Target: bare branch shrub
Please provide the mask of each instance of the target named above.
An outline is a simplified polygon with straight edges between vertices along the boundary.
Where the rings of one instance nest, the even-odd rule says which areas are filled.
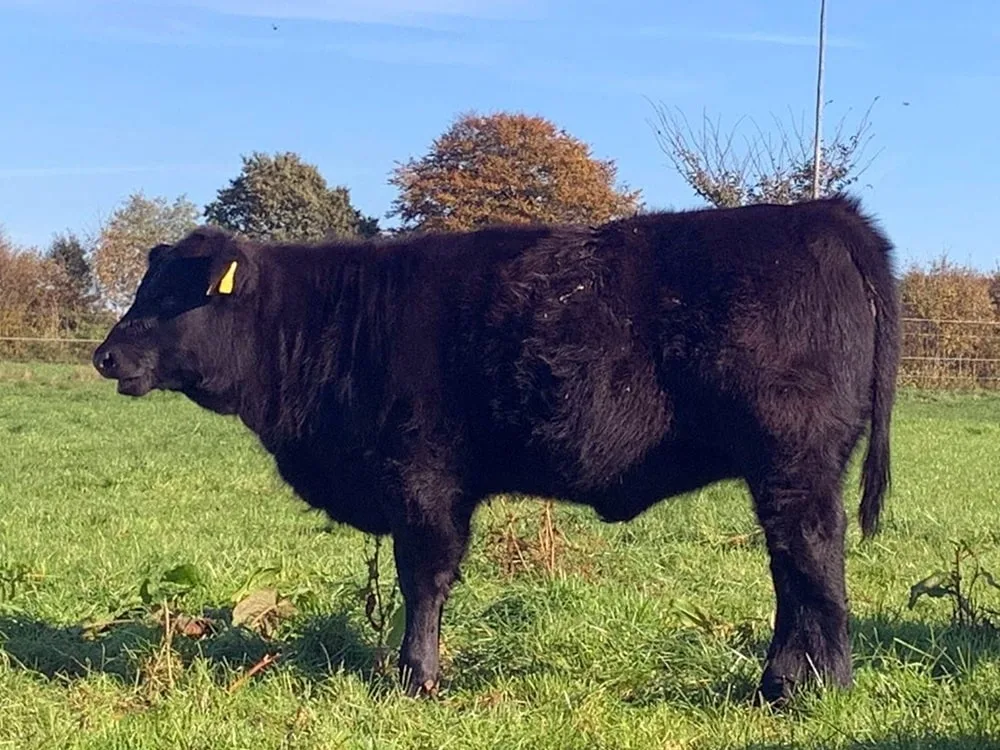
[[[791,203],[812,198],[813,156],[812,135],[805,125],[804,116],[797,122],[792,115],[789,126],[773,116],[774,130],[766,133],[752,118],[740,118],[728,132],[723,129],[720,118],[712,119],[703,112],[700,129],[695,129],[681,111],[654,104],[656,120],[650,122],[661,150],[667,155],[671,165],[699,197],[715,207],[733,207],[757,203]],[[865,152],[872,139],[870,115],[877,96],[854,129],[846,129],[846,114],[838,123],[831,138],[825,139],[821,149],[820,195],[829,195],[843,190],[856,182],[879,154],[866,159]],[[740,129],[744,122],[750,122],[751,132]]]

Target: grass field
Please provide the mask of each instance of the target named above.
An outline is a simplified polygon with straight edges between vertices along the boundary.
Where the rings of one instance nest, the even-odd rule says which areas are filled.
[[[894,428],[894,486],[881,537],[861,546],[854,516],[858,497],[854,475],[845,497],[851,519],[848,571],[856,681],[853,691],[806,694],[789,710],[777,714],[750,704],[769,636],[773,603],[764,550],[742,486],[723,484],[660,506],[628,525],[603,525],[587,510],[558,505],[554,518],[565,538],[550,572],[534,550],[541,504],[498,500],[478,513],[473,546],[444,619],[445,682],[439,701],[407,700],[388,678],[376,675],[376,634],[366,618],[361,595],[373,541],[307,511],[278,481],[268,460],[243,427],[166,393],[129,401],[81,367],[0,364],[0,748],[559,748],[1000,747],[1000,634],[987,627],[952,626],[950,600],[923,597],[909,610],[910,585],[951,563],[957,539],[978,551],[983,568],[1000,573],[1000,397],[901,395]],[[277,568],[272,581],[298,608],[266,634],[225,625],[229,606],[260,568]],[[218,630],[167,637],[140,595],[148,577],[155,602],[172,593],[157,583],[164,572],[184,563],[201,579],[174,602],[170,617],[208,613]],[[983,582],[978,608],[1000,608],[1000,594]],[[246,677],[270,653],[276,661]],[[391,574],[387,545],[382,571]]]

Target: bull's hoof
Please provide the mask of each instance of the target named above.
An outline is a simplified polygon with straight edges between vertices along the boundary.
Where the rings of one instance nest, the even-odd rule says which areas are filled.
[[[420,685],[420,695],[428,697],[434,698],[438,697],[439,685],[438,681],[429,680]]]
[[[422,683],[411,682],[406,685],[406,696],[413,698],[437,698],[439,691],[439,685],[436,681],[428,680]]]
[[[401,675],[401,680],[406,696],[416,698],[437,698],[439,691],[439,681],[434,679],[429,679],[421,680],[412,678],[412,673]]]
[[[849,665],[845,664],[839,668],[824,670],[823,674],[817,674],[815,670],[809,672],[804,668],[797,671],[780,671],[770,666],[764,671],[755,696],[755,704],[781,708],[786,706],[793,700],[794,696],[808,687],[836,689],[849,689],[854,683]]]
[[[769,671],[765,671],[754,697],[754,704],[760,706],[767,706],[778,709],[786,707],[796,691],[796,680],[789,678],[783,677]]]

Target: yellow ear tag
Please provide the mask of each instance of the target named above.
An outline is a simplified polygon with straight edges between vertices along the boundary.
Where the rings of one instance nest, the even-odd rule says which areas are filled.
[[[232,261],[227,270],[220,280],[217,287],[217,293],[222,294],[231,294],[233,290],[235,272],[237,267],[237,261]],[[211,293],[211,288],[208,292]]]

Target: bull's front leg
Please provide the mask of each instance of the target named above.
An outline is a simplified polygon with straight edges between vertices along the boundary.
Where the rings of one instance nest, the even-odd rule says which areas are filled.
[[[436,486],[441,492],[426,494],[422,492],[407,499],[407,511],[394,530],[394,554],[398,578],[406,607],[405,633],[400,652],[400,677],[409,695],[436,694],[439,680],[439,640],[443,609],[453,584],[458,576],[459,566],[467,548],[471,511],[452,484],[444,481],[420,483],[425,491]]]

